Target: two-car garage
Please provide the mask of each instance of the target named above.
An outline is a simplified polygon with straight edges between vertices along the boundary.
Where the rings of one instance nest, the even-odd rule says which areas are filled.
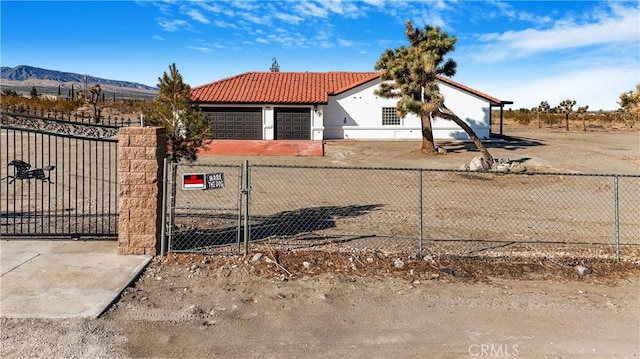
[[[211,123],[212,129],[213,139],[256,140],[269,139],[271,138],[264,138],[265,128],[265,123],[272,122],[263,120],[263,107],[203,107],[202,111],[206,119]],[[311,108],[294,108],[276,107],[273,112],[273,139],[280,140],[309,140],[311,137]]]

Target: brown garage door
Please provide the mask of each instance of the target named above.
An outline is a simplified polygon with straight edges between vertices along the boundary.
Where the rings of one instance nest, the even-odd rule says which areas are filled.
[[[311,118],[310,109],[306,108],[275,108],[275,114],[276,128],[275,139],[282,140],[310,140]]]
[[[236,139],[259,140],[263,139],[262,112],[261,108],[203,108],[202,112],[212,125],[212,138],[217,139]]]

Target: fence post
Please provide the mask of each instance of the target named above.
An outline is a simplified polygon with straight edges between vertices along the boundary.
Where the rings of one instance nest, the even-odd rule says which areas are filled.
[[[136,128],[130,126],[119,129],[118,156],[119,212],[118,235],[118,254],[142,254],[155,255],[159,253],[162,222],[161,212],[162,192],[162,185],[159,180],[162,175],[162,162],[166,155],[166,132],[164,128],[154,127]]]
[[[244,216],[243,221],[244,228],[243,232],[244,242],[244,254],[247,255],[248,253],[248,243],[250,238],[249,227],[249,200],[250,190],[249,167],[249,163],[246,159],[243,164],[243,183],[244,183],[242,192],[244,197],[243,216]]]
[[[620,262],[620,248],[619,227],[619,200],[618,181],[619,177],[616,173],[614,176],[614,214],[615,246],[615,254],[616,262]]]
[[[419,260],[423,260],[423,171],[421,168],[419,171],[419,199],[419,217],[418,221],[419,239],[418,256]]]
[[[173,244],[174,225],[175,219],[176,196],[177,194],[177,181],[178,163],[171,162],[169,165],[171,177],[170,182],[169,206],[168,223],[169,234],[167,240],[167,250],[171,251]]]
[[[163,256],[165,255],[167,247],[166,238],[167,214],[167,189],[168,167],[168,160],[165,156],[163,164],[162,200],[162,213],[161,242],[161,248],[160,255]]]

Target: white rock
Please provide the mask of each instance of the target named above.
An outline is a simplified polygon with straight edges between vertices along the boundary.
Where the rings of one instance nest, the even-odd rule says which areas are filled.
[[[586,275],[592,273],[592,271],[590,268],[580,265],[579,265],[575,267],[577,271],[580,276]]]
[[[305,262],[302,262],[303,267],[306,269],[310,269],[311,267],[311,263],[307,261],[303,261]]]
[[[521,164],[518,162],[512,162],[509,167],[509,170],[512,172],[517,173],[521,173],[526,171],[526,167]]]
[[[251,259],[252,262],[256,262],[260,260],[263,255],[263,253],[257,253],[253,255]]]
[[[509,166],[506,165],[501,163],[499,163],[494,166],[494,171],[500,173],[507,173],[510,171]]]
[[[474,157],[470,163],[469,164],[469,170],[472,171],[485,171],[490,169],[490,165],[481,157],[479,155],[478,157]]]
[[[400,269],[404,267],[404,262],[402,260],[398,259],[396,259],[396,262],[395,260],[394,265],[395,267]]]

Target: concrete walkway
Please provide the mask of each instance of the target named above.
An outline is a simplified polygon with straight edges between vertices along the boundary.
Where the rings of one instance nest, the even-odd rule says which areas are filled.
[[[0,240],[0,316],[7,318],[60,318],[83,317],[97,318],[118,298],[120,294],[141,272],[153,257],[144,255],[118,255],[116,241],[51,241],[19,240]]]

